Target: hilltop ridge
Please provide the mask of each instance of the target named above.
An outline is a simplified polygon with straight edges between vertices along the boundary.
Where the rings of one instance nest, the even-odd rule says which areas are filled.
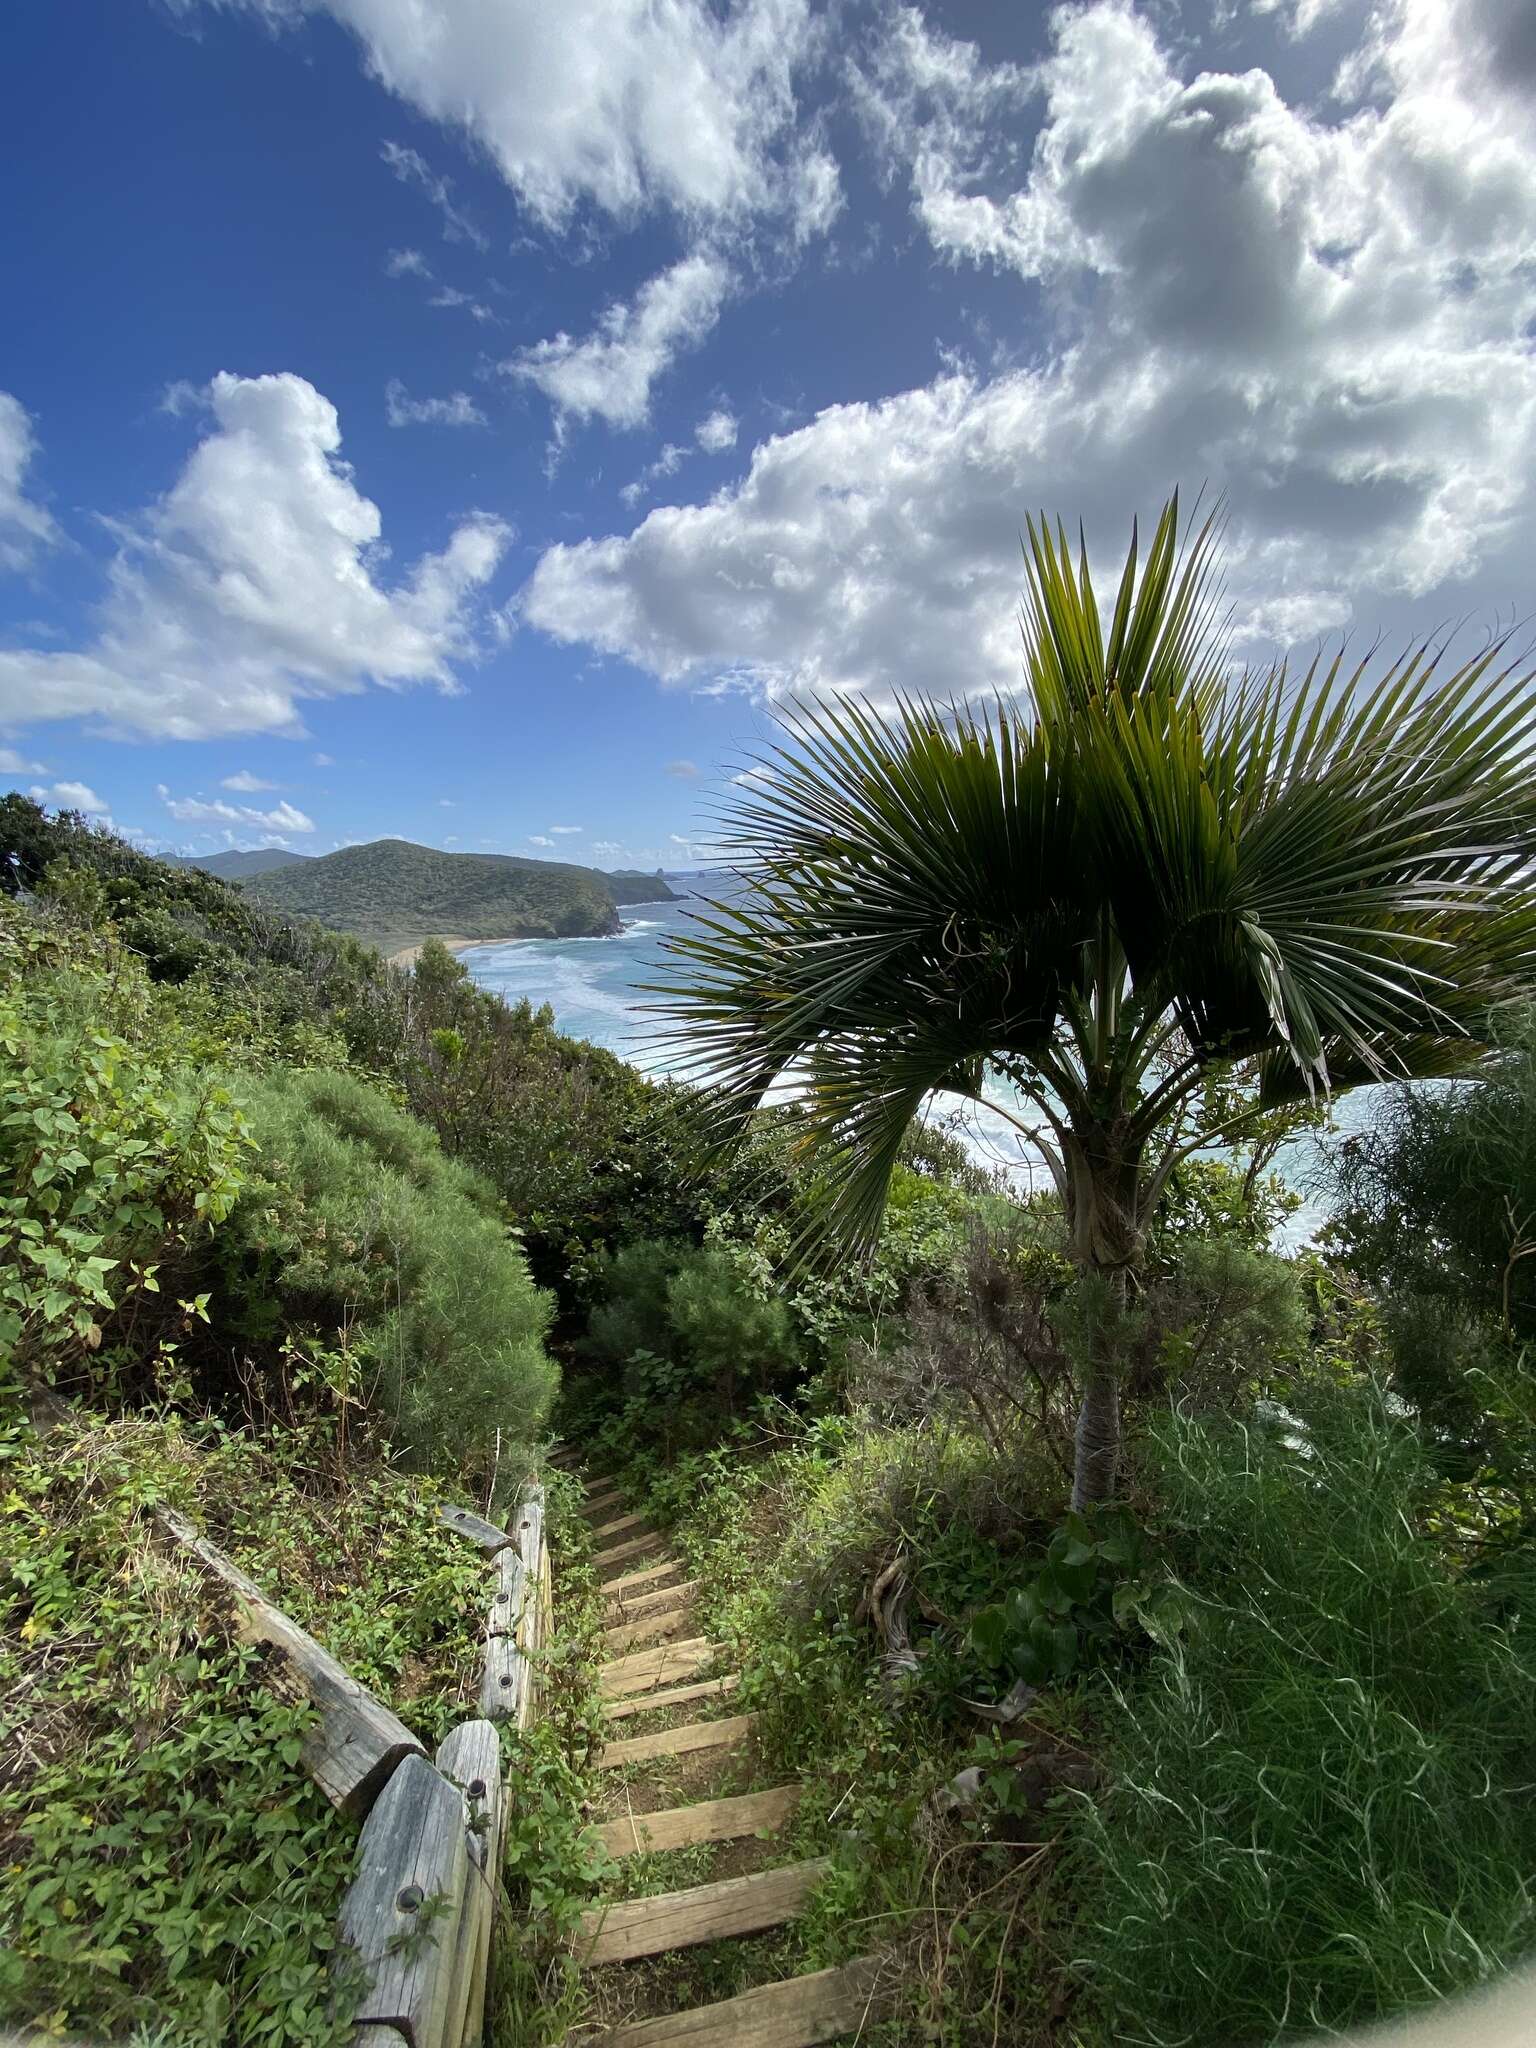
[[[436,936],[464,943],[525,938],[605,937],[620,931],[619,906],[675,898],[660,876],[612,875],[593,868],[508,855],[450,853],[398,839],[380,839],[248,877],[240,884],[249,894],[287,914],[311,918],[395,954]]]

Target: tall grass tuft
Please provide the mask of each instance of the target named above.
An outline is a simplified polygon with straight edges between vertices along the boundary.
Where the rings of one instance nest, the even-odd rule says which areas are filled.
[[[1361,2023],[1482,1981],[1521,1957],[1536,1937],[1536,1685],[1533,1680],[1536,1561],[1526,1555],[1494,1582],[1460,1575],[1423,1528],[1433,1482],[1411,1428],[1393,1415],[1377,1390],[1325,1388],[1308,1393],[1298,1429],[1281,1420],[1261,1431],[1170,1418],[1154,1447],[1195,1618],[1181,1642],[1157,1653],[1139,1683],[1115,1694],[1108,1733],[1109,1792],[1074,1825],[1082,1913],[1077,1957],[1115,2042],[1232,2048]]]

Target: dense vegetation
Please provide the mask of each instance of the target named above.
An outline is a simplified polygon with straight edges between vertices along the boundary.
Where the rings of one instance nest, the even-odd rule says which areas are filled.
[[[167,858],[170,865],[194,867],[228,881],[238,881],[298,863],[310,857],[275,847],[250,850],[230,850],[213,854]]]
[[[1297,1199],[1270,1171],[1290,1127],[1228,1042],[1156,1143],[1157,1177],[1110,1311],[1067,1183],[1025,1199],[935,1124],[887,1118],[856,1259],[834,1228],[864,1141],[854,1083],[884,1082],[904,1027],[890,986],[821,1060],[817,1095],[736,1117],[729,1145],[705,1101],[558,1034],[548,1013],[488,997],[436,942],[408,969],[271,901],[10,797],[0,803],[0,1490],[0,2024],[172,2043],[342,2043],[348,2002],[329,1971],[353,1837],[296,1768],[302,1729],[154,1523],[158,1503],[180,1505],[428,1739],[461,1714],[479,1563],[433,1524],[443,1493],[496,1510],[554,1429],[598,1455],[679,1544],[700,1587],[699,1626],[736,1653],[768,1783],[804,1781],[792,1851],[831,1859],[809,1913],[772,1936],[690,1952],[671,1986],[684,2003],[883,1949],[896,1995],[869,2048],[1225,2048],[1335,2031],[1484,1982],[1536,1948],[1535,1557],[1536,1023],[1521,977],[1485,948],[1498,1015],[1466,1014],[1473,1079],[1380,1091],[1372,1123],[1328,1153],[1334,1221],[1314,1247],[1279,1248]],[[556,1936],[590,1901],[599,1868],[583,1813],[603,1724],[589,1673],[602,1619],[568,1482],[549,1476],[564,1592],[542,1726],[511,1745],[514,1785],[492,2048],[553,2048],[593,2014]],[[1073,1508],[1084,1387],[1113,1362],[1117,1498]],[[971,1014],[1003,944],[953,954],[940,972],[904,953],[898,991],[936,1044],[946,972]],[[770,878],[812,908],[811,861],[858,866],[848,816],[836,838]],[[629,1882],[695,1882],[710,1866],[698,1848],[631,1863]],[[967,789],[1002,755],[976,724],[961,736]],[[1090,1050],[1106,971],[1102,932],[1088,1007],[1071,1027]],[[845,995],[880,947],[833,948]],[[908,719],[917,765],[937,773],[938,730]],[[954,1033],[942,1080],[981,1085]],[[849,1160],[827,1147],[837,1104],[852,1117]],[[888,890],[912,889],[915,866],[880,862]],[[1475,886],[1436,882],[1471,918]],[[1381,945],[1407,928],[1376,904]]]
[[[388,838],[247,876],[249,891],[289,916],[310,918],[393,952],[432,936],[483,939],[602,936],[620,929],[616,906],[673,897],[663,878],[614,877],[582,866],[491,854],[455,854]]]

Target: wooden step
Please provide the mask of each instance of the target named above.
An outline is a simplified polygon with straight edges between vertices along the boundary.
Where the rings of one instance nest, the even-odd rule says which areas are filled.
[[[686,1569],[681,1560],[670,1557],[662,1562],[640,1569],[604,1584],[602,1591],[606,1599],[624,1599],[631,1590],[652,1585],[659,1580]]]
[[[781,1828],[792,1815],[803,1791],[797,1783],[761,1792],[706,1801],[647,1814],[631,1815],[600,1825],[595,1832],[609,1853],[615,1857],[731,1840]]]
[[[820,2048],[844,2035],[861,2034],[890,2002],[879,1986],[883,1958],[868,1957],[841,1966],[766,1985],[727,2000],[608,2029],[588,2030],[570,2037],[571,2048]]]
[[[651,1694],[606,1703],[604,1711],[609,1721],[618,1721],[642,1713],[647,1713],[709,1697],[724,1695],[736,1691],[740,1683],[740,1673],[730,1673],[717,1678],[673,1688]]]
[[[756,1725],[757,1714],[750,1713],[706,1722],[696,1723],[609,1743],[598,1753],[598,1768],[613,1768],[662,1756],[686,1754],[717,1747],[735,1747],[743,1743]]]
[[[583,1474],[583,1484],[585,1492],[589,1497],[604,1492],[618,1489],[621,1482],[613,1475],[602,1473]]]
[[[622,1504],[626,1498],[622,1490],[616,1488],[590,1498],[582,1503],[581,1511],[584,1516],[589,1517],[605,1514]]]
[[[656,1612],[629,1622],[610,1627],[603,1632],[604,1649],[610,1653],[618,1653],[640,1643],[661,1642],[696,1623],[691,1603],[683,1603],[674,1608]]]
[[[633,1558],[653,1556],[664,1547],[665,1539],[654,1531],[619,1543],[599,1552],[594,1559],[595,1566],[600,1574],[625,1563]]]
[[[637,1511],[626,1514],[595,1528],[593,1532],[594,1543],[601,1544],[633,1531],[648,1533],[657,1533],[650,1529],[644,1514]]]
[[[625,1961],[775,1927],[798,1915],[812,1889],[831,1867],[829,1858],[819,1858],[679,1891],[600,1905],[584,1914],[574,1942],[579,1960],[590,1966]]]
[[[679,1642],[665,1644],[607,1662],[598,1670],[600,1690],[604,1698],[620,1698],[647,1691],[671,1681],[694,1677],[725,1653],[705,1636]]]
[[[672,1605],[679,1605],[696,1593],[701,1582],[697,1580],[688,1580],[673,1586],[639,1592],[620,1600],[607,1602],[606,1612],[609,1623],[614,1626],[652,1612],[660,1611]]]

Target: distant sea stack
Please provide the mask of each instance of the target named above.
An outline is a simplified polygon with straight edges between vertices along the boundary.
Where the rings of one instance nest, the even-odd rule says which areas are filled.
[[[449,853],[396,839],[384,839],[250,876],[240,886],[286,915],[307,917],[371,943],[389,955],[420,944],[428,937],[451,938],[461,944],[523,939],[612,936],[623,930],[619,906],[676,899],[662,876],[611,875],[583,866],[502,855]]]

